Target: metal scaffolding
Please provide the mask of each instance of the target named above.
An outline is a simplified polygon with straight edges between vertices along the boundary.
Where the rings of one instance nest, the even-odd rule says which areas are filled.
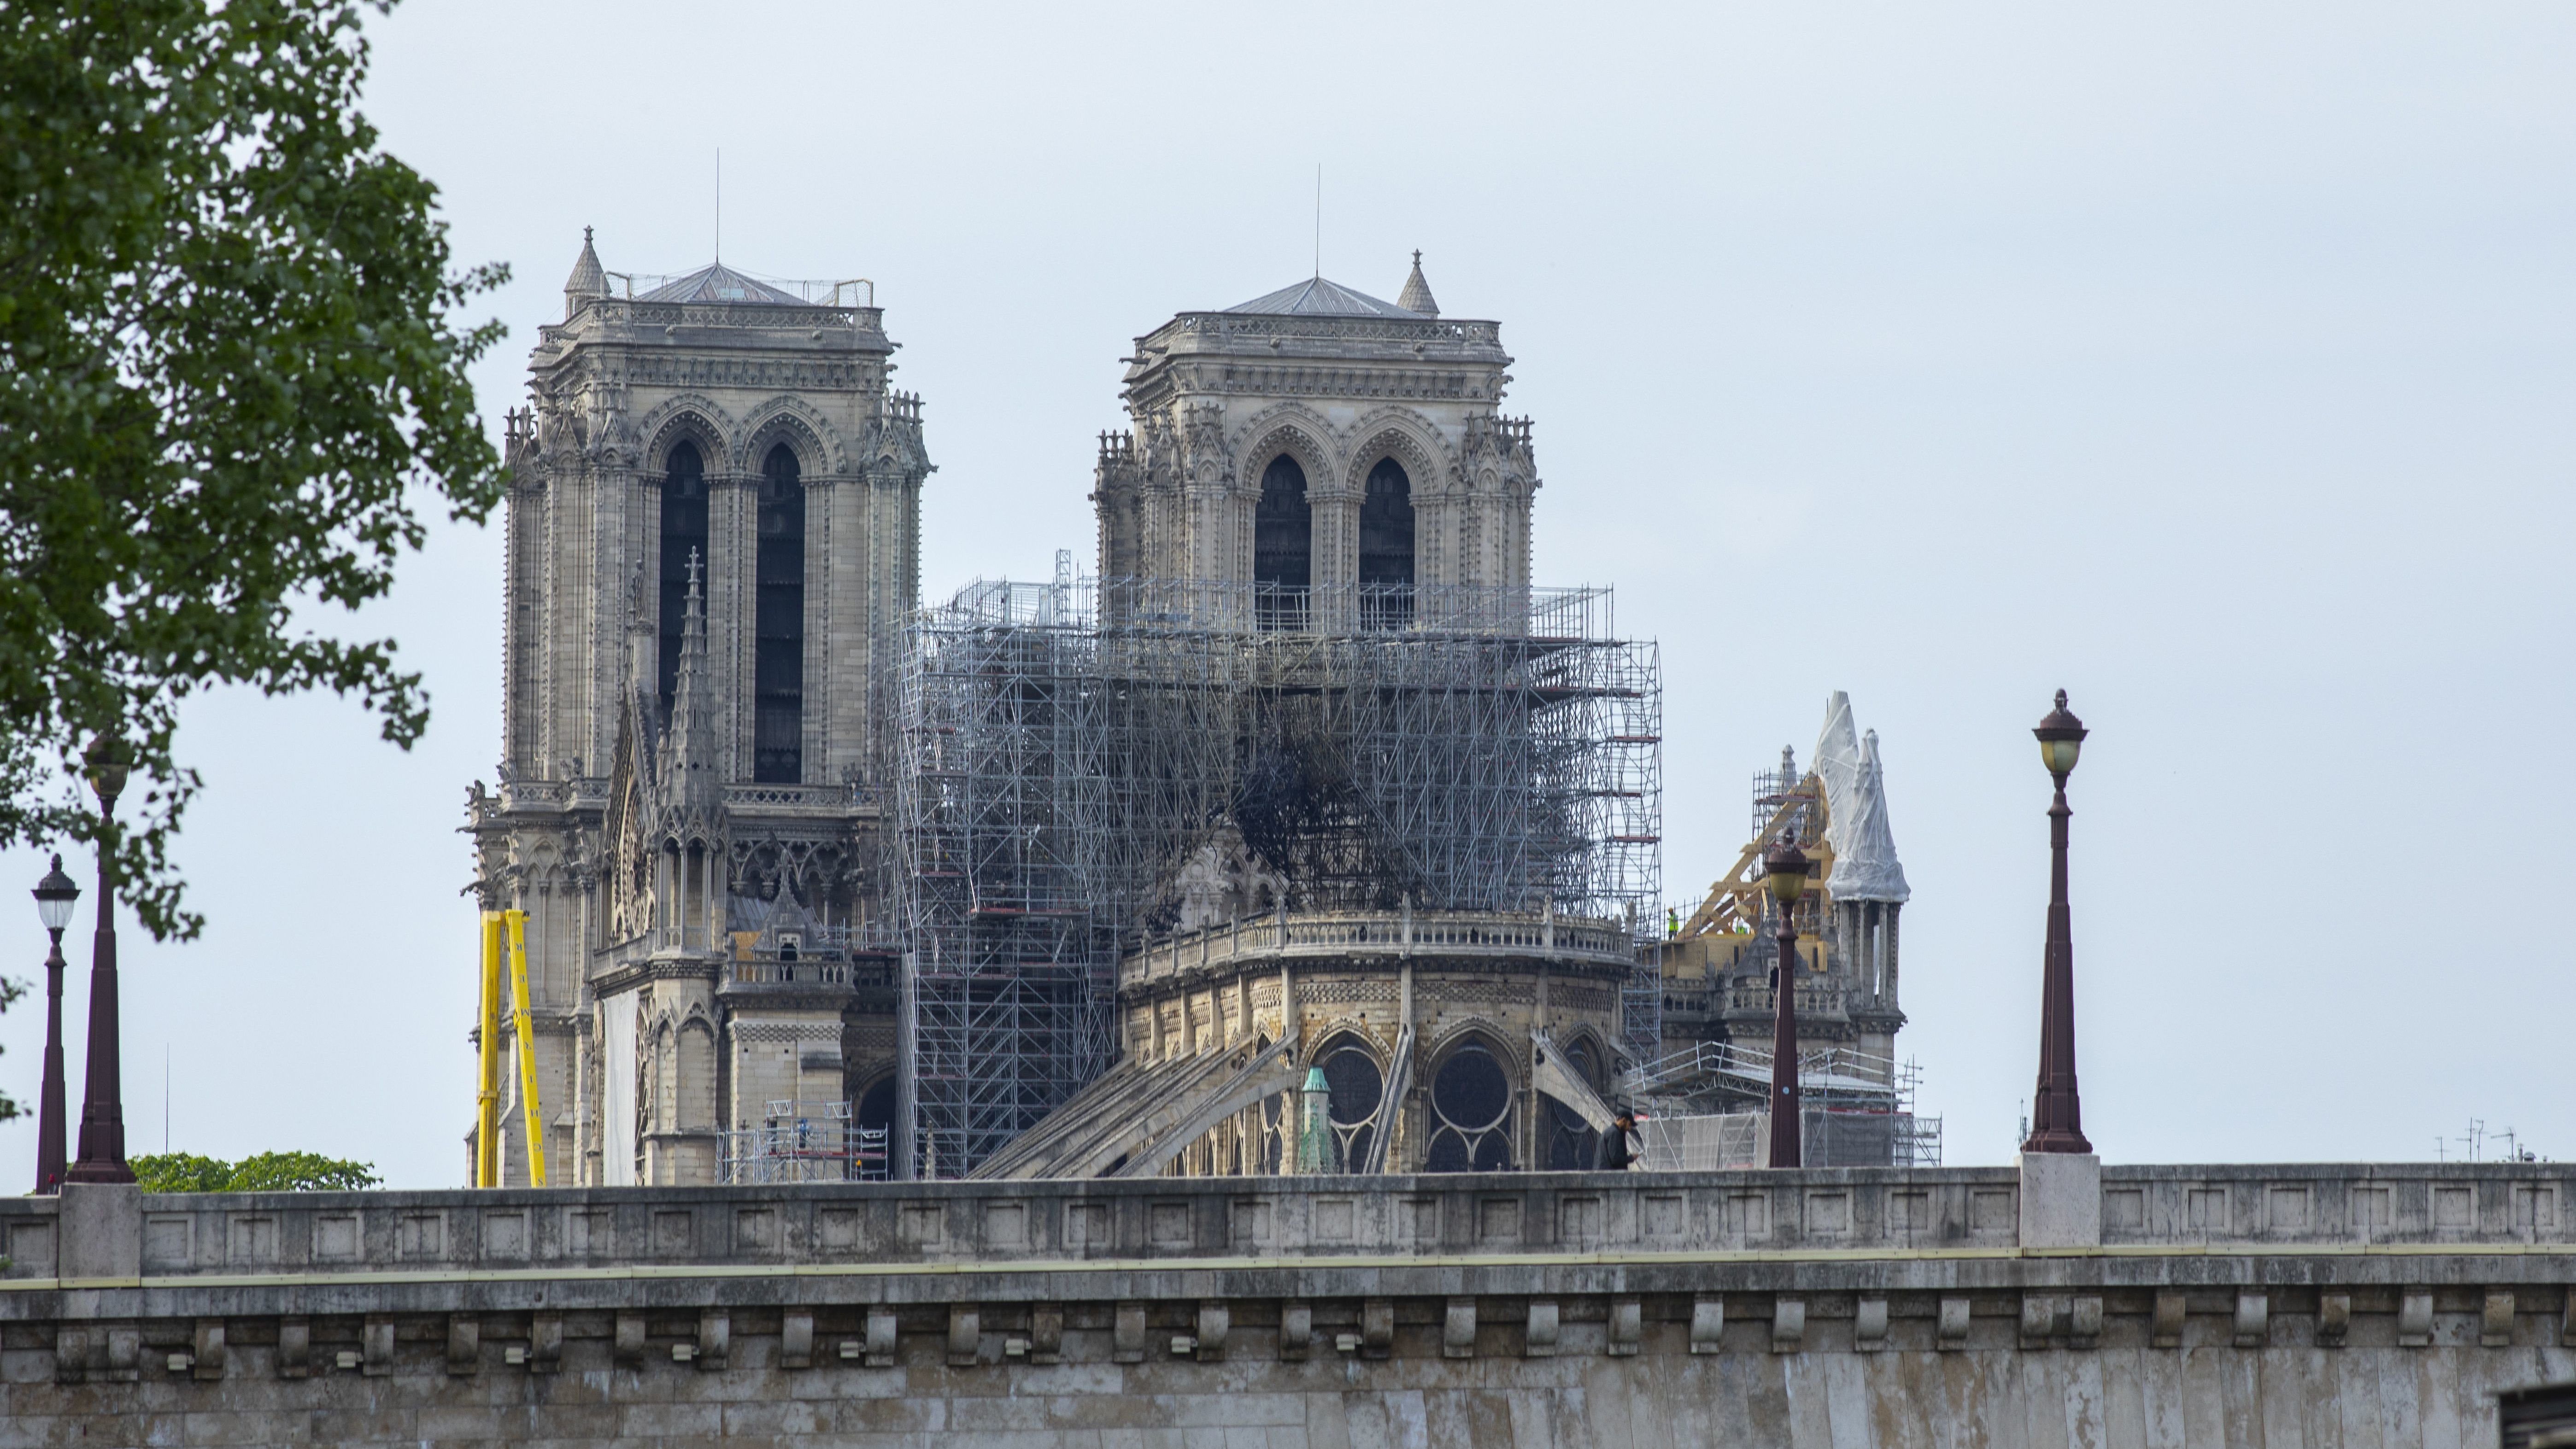
[[[1109,1061],[1114,962],[1125,947],[1180,920],[1182,866],[1212,848],[1246,853],[1294,908],[1541,909],[1623,920],[1650,938],[1659,886],[1661,690],[1655,646],[1615,639],[1609,591],[1377,586],[1315,591],[1204,582],[1077,580],[1063,561],[1051,585],[978,584],[918,618],[904,660],[898,707],[895,845],[908,948],[901,1023],[907,1071],[896,1158],[922,1176],[962,1175],[1096,1075]],[[1658,970],[1649,959],[1624,999],[1640,1060],[1660,1048]]]

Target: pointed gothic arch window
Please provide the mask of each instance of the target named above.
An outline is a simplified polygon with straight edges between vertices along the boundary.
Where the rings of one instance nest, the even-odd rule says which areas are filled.
[[[805,502],[796,452],[783,443],[772,448],[764,461],[757,511],[753,777],[760,783],[798,783],[802,778],[802,694],[805,599]]]
[[[1328,1171],[1354,1172],[1368,1157],[1379,1121],[1384,1078],[1375,1054],[1354,1036],[1336,1037],[1315,1060],[1325,1073],[1328,1090],[1328,1118],[1335,1158]]]
[[[1254,577],[1260,593],[1260,623],[1266,629],[1295,629],[1304,626],[1307,592],[1311,585],[1312,518],[1307,497],[1307,478],[1296,458],[1283,454],[1271,460],[1264,471],[1254,519]]]
[[[657,688],[663,717],[668,719],[673,702],[685,619],[689,561],[693,554],[705,560],[709,533],[709,509],[702,454],[695,442],[684,439],[673,446],[668,456],[659,507],[658,599],[659,603]]]
[[[1382,458],[1368,473],[1360,512],[1358,581],[1362,586],[1363,618],[1371,627],[1399,628],[1411,621],[1415,577],[1415,511],[1410,495],[1410,477],[1396,458]]]
[[[1514,1088],[1508,1071],[1488,1044],[1472,1038],[1453,1048],[1432,1075],[1430,1100],[1432,1123],[1423,1172],[1513,1171],[1512,1154]]]

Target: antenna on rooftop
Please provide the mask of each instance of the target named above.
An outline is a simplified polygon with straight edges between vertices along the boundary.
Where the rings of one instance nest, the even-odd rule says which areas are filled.
[[[1320,280],[1320,228],[1323,167],[1319,161],[1316,171],[1314,258],[1314,277]]]
[[[721,147],[716,149],[715,168],[714,219],[714,260],[719,263],[721,259]]]

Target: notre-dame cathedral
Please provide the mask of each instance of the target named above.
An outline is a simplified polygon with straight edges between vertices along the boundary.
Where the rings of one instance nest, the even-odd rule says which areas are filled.
[[[540,329],[527,408],[509,417],[504,744],[497,785],[469,792],[482,907],[524,912],[536,1123],[515,1070],[499,1073],[502,1182],[528,1182],[533,1124],[554,1184],[695,1183],[825,1176],[1427,1170],[1589,1166],[1616,1074],[1662,1051],[1660,684],[1653,650],[1612,636],[1607,593],[1531,584],[1531,426],[1500,411],[1510,364],[1495,323],[1442,318],[1417,258],[1395,303],[1315,277],[1222,311],[1182,312],[1136,341],[1122,393],[1132,428],[1104,435],[1095,480],[1098,576],[977,587],[925,610],[916,562],[926,455],[920,400],[902,392],[872,285],[770,283],[717,264],[675,279],[608,272],[586,234],[559,322]],[[1814,969],[1851,972],[1853,951],[1820,940]],[[1891,954],[1885,998],[1829,991],[1895,1018]],[[1691,1031],[1753,1033],[1695,1007]]]

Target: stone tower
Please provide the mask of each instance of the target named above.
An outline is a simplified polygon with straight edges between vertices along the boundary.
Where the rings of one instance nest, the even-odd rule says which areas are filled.
[[[1465,585],[1524,589],[1530,581],[1530,505],[1537,483],[1528,423],[1499,413],[1509,365],[1495,322],[1442,319],[1416,255],[1400,303],[1390,303],[1316,277],[1221,311],[1181,313],[1135,343],[1122,393],[1134,430],[1103,437],[1095,489],[1102,577],[1188,580],[1334,595],[1344,586]]]
[[[1660,836],[1660,684],[1652,648],[1611,637],[1606,593],[1531,588],[1531,425],[1499,413],[1510,364],[1495,322],[1442,319],[1417,258],[1396,304],[1314,277],[1225,310],[1183,312],[1136,341],[1122,395],[1133,429],[1105,435],[1096,472],[1100,771],[1120,829],[1076,871],[1110,884],[1086,903],[1116,927],[1114,1064],[1017,1137],[987,1149],[972,1112],[926,1090],[923,1122],[991,1177],[1418,1172],[1592,1167],[1614,1113],[1603,1100],[1631,1037],[1654,1055],[1660,985],[1636,955],[1638,910],[1656,899],[1653,849]],[[957,792],[968,799],[1045,797],[1050,810],[1023,820],[995,810],[924,842],[993,840],[987,859],[1090,806],[1091,776],[1069,771],[1051,797],[996,769]],[[1036,710],[942,704],[955,757],[1053,761],[985,722],[1039,720]],[[1007,1031],[971,1040],[925,1010],[920,1038],[962,1065],[942,1076],[963,1081],[1014,1045]],[[997,692],[985,682],[1040,656],[1036,640],[982,669],[951,668],[956,701],[1074,698],[1064,687]],[[958,904],[942,959],[1010,960],[1009,941]],[[913,998],[965,1020],[976,999],[923,970]],[[952,636],[976,644],[1003,634],[962,595]]]
[[[927,473],[918,399],[892,390],[892,349],[868,283],[773,286],[718,264],[657,285],[605,270],[586,233],[560,323],[542,327],[531,361],[531,407],[508,424],[503,750],[497,790],[470,800],[484,906],[524,909],[551,1182],[713,1181],[722,1131],[759,1115],[766,1100],[846,1099],[892,1069],[890,1026],[872,1022],[871,942],[881,679],[917,590],[919,496]],[[507,1180],[527,1174],[514,1073],[507,1074]]]

